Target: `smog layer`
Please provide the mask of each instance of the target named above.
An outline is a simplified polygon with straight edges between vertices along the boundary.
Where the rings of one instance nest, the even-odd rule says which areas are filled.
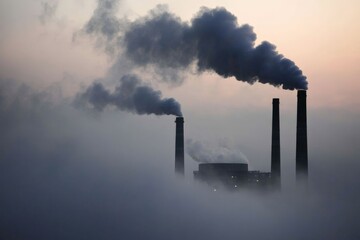
[[[3,0],[0,4],[0,239],[58,240],[167,239],[359,239],[358,221],[360,196],[359,164],[360,120],[359,100],[356,95],[358,72],[353,55],[358,41],[354,24],[360,22],[352,14],[359,6],[354,1],[350,7],[344,3],[330,11],[334,3],[288,1],[280,4],[266,2],[251,7],[249,2],[239,2],[241,9],[229,2],[225,7],[215,7],[211,1],[201,2],[212,7],[200,8],[198,2],[181,2],[185,11],[173,2],[168,7],[142,1],[120,2],[115,0],[81,1],[37,1]],[[261,171],[270,171],[271,97],[280,97],[282,180],[282,192],[267,193],[247,191],[233,192],[216,192],[193,180],[192,171],[198,168],[199,161],[248,161],[250,166]],[[305,191],[295,185],[296,92],[284,90],[308,89],[306,74],[311,83],[308,98],[309,188]],[[185,157],[185,178],[179,179],[174,173],[175,116],[184,115],[187,153]],[[231,149],[228,145],[208,146],[206,142],[215,142],[224,137],[237,147]],[[279,52],[272,43],[256,38],[276,40]],[[263,19],[255,23],[251,15]],[[280,17],[282,25],[275,24]]]

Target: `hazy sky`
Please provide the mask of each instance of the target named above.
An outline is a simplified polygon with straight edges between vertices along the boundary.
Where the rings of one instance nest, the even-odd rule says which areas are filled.
[[[98,4],[114,3],[118,1],[52,0],[0,0],[0,193],[0,239],[227,239],[240,237],[258,239],[360,239],[357,223],[360,212],[360,180],[358,174],[360,154],[357,150],[360,139],[360,98],[359,94],[360,30],[360,1],[282,1],[156,1],[119,1],[110,14],[121,25],[115,32],[121,37],[131,23],[145,16],[159,4],[165,4],[169,11],[188,23],[202,7],[223,7],[236,16],[239,25],[250,24],[257,36],[256,45],[266,40],[275,45],[279,53],[295,62],[308,80],[308,124],[310,191],[308,195],[294,189],[295,167],[296,92],[258,83],[250,84],[238,81],[234,77],[224,78],[211,71],[197,74],[195,64],[177,71],[153,67],[142,67],[131,61],[123,52],[122,40],[86,30],[87,23],[97,12]],[[175,125],[173,116],[136,115],[129,104],[119,106],[108,100],[109,107],[100,112],[82,108],[73,102],[94,82],[100,83],[114,96],[119,97],[114,89],[125,85],[125,81],[119,79],[128,74],[136,74],[148,88],[147,94],[155,94],[160,90],[163,98],[174,98],[180,103],[185,119],[185,138],[216,145],[225,143],[243,154],[253,170],[270,171],[271,103],[273,97],[280,97],[282,172],[283,193],[264,195],[245,192],[234,194],[225,193],[215,194],[200,184],[193,182],[192,173],[198,164],[186,155],[186,179],[181,181],[174,176],[174,143]],[[174,84],[164,81],[164,76],[173,79],[180,76],[180,81]],[[110,52],[105,46],[116,46]]]

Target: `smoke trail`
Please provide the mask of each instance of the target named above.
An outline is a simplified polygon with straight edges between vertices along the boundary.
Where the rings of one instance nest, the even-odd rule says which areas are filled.
[[[95,83],[86,89],[86,91],[78,95],[75,103],[79,106],[84,106],[89,105],[96,110],[101,111],[109,105],[112,105],[116,107],[120,110],[142,115],[144,114],[167,115],[171,115],[182,116],[180,104],[173,98],[162,98],[161,92],[153,89],[149,86],[144,84],[136,75],[124,75],[120,80],[120,82],[113,92],[109,92],[101,83]]]
[[[189,25],[165,9],[160,7],[154,10],[147,16],[132,23],[124,36],[124,45],[127,56],[137,64],[144,66],[150,64],[160,67],[177,68],[185,68],[195,61],[199,72],[211,70],[224,77],[229,77],[233,76],[238,80],[252,84],[257,81],[286,89],[307,89],[307,81],[301,70],[293,62],[277,52],[275,45],[265,41],[255,47],[256,36],[251,26],[247,25],[238,26],[236,17],[223,8],[208,9],[204,7],[192,20]]]
[[[42,1],[41,4],[42,9],[41,13],[38,17],[39,21],[44,25],[45,24],[52,18],[53,18],[56,12],[58,6],[58,2],[57,0],[55,1]]]
[[[188,155],[194,160],[198,162],[205,163],[248,163],[247,157],[237,149],[231,149],[226,146],[220,146],[216,148],[209,146],[198,141],[195,141],[191,139],[186,139],[186,150]]]
[[[124,20],[121,20],[116,17],[116,13],[118,9],[120,2],[119,0],[98,0],[97,7],[94,11],[93,15],[81,30],[87,34],[96,36],[97,44],[100,45],[104,45],[105,49],[108,54],[114,54],[118,49],[118,44],[120,40],[120,35],[122,28],[124,24]]]

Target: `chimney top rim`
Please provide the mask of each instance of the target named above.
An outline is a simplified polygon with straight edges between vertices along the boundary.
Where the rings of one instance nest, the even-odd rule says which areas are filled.
[[[279,103],[280,101],[280,99],[278,98],[273,98],[273,103]]]
[[[178,117],[180,116],[176,117],[175,122],[178,123],[183,123],[184,121],[184,117]]]
[[[297,93],[298,91],[298,96],[306,96],[307,94],[307,90],[298,90]]]

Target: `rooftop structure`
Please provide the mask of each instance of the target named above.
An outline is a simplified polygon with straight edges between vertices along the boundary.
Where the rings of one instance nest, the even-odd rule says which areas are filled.
[[[194,178],[198,180],[202,181],[212,186],[215,191],[218,189],[224,188],[230,190],[235,190],[244,188],[259,189],[266,189],[271,186],[271,173],[266,172],[254,171],[248,171],[248,164],[244,163],[203,163],[199,165],[199,170],[194,172]]]

